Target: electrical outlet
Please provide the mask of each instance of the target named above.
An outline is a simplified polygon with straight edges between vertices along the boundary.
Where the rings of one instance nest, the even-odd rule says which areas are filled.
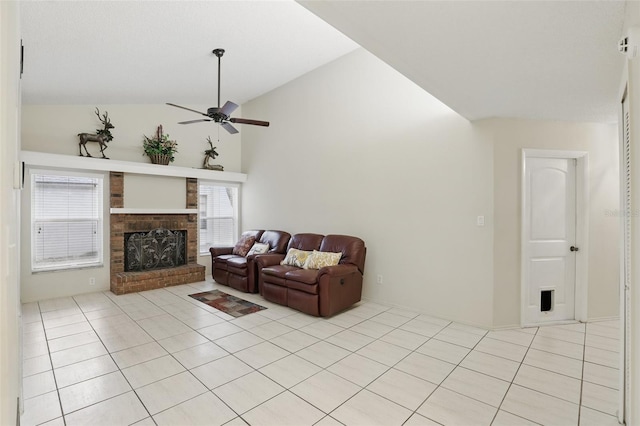
[[[377,284],[381,285],[382,283],[383,285],[383,276],[380,274],[378,274],[377,277]]]
[[[90,277],[89,280],[89,285],[93,286],[94,285],[96,284],[95,279],[95,277]]]
[[[484,227],[485,225],[485,216],[477,216],[477,226],[480,227]]]

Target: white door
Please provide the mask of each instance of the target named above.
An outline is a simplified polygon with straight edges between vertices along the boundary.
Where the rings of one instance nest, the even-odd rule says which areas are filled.
[[[523,306],[524,310],[523,325],[529,325],[575,319],[576,259],[580,248],[575,246],[576,234],[576,159],[527,157],[525,161],[524,188],[523,237]]]

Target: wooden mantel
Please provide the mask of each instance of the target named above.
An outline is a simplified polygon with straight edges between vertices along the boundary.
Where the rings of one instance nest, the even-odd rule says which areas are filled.
[[[65,155],[28,151],[21,151],[19,159],[27,165],[32,166],[73,170],[111,171],[145,175],[155,175],[192,178],[215,181],[244,183],[247,179],[247,175],[242,173],[173,166],[157,165],[156,164],[87,157]]]

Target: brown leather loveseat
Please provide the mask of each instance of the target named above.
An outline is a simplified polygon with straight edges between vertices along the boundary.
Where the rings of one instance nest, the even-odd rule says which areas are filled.
[[[262,254],[256,259],[261,294],[266,300],[293,308],[308,314],[316,316],[328,317],[345,309],[361,300],[364,267],[366,252],[364,241],[357,237],[341,235],[297,234],[290,239],[287,249],[287,256]],[[291,248],[308,252],[313,250],[323,253],[339,253],[339,264],[331,266],[322,266],[318,269],[307,269],[289,264],[281,264],[282,261],[288,259]]]
[[[220,284],[227,285],[238,290],[249,293],[256,293],[258,289],[257,271],[255,261],[258,254],[247,254],[238,251],[238,245],[235,247],[213,247],[209,249],[212,257],[212,274],[215,281]],[[250,247],[255,243],[268,244],[269,248],[267,253],[276,255],[285,253],[286,248],[291,236],[289,233],[283,231],[269,230],[266,231],[260,230],[245,231],[241,236],[240,242],[246,242]]]

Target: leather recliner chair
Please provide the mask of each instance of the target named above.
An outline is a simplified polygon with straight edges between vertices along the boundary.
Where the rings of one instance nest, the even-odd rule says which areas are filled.
[[[278,264],[284,257],[262,255],[257,260],[263,296],[266,300],[293,308],[310,315],[328,317],[345,309],[361,300],[363,276],[366,253],[364,241],[356,237],[341,235],[328,235],[323,237],[317,234],[298,234],[293,236],[288,248],[297,248],[301,250],[316,250],[324,252],[342,252],[341,258],[338,265],[323,267],[319,269],[304,269],[294,266]]]
[[[233,254],[233,247],[227,247],[223,248],[210,248],[210,252],[212,257],[212,275],[215,281],[220,284],[227,285],[238,290],[249,293],[254,293],[258,291],[258,284],[255,260],[260,254],[256,255],[252,254],[245,257]],[[284,231],[270,230],[265,231],[259,230],[245,231],[241,236],[254,236],[256,243],[268,244],[270,248],[267,253],[274,254],[279,254],[284,253],[291,236],[290,234]]]

